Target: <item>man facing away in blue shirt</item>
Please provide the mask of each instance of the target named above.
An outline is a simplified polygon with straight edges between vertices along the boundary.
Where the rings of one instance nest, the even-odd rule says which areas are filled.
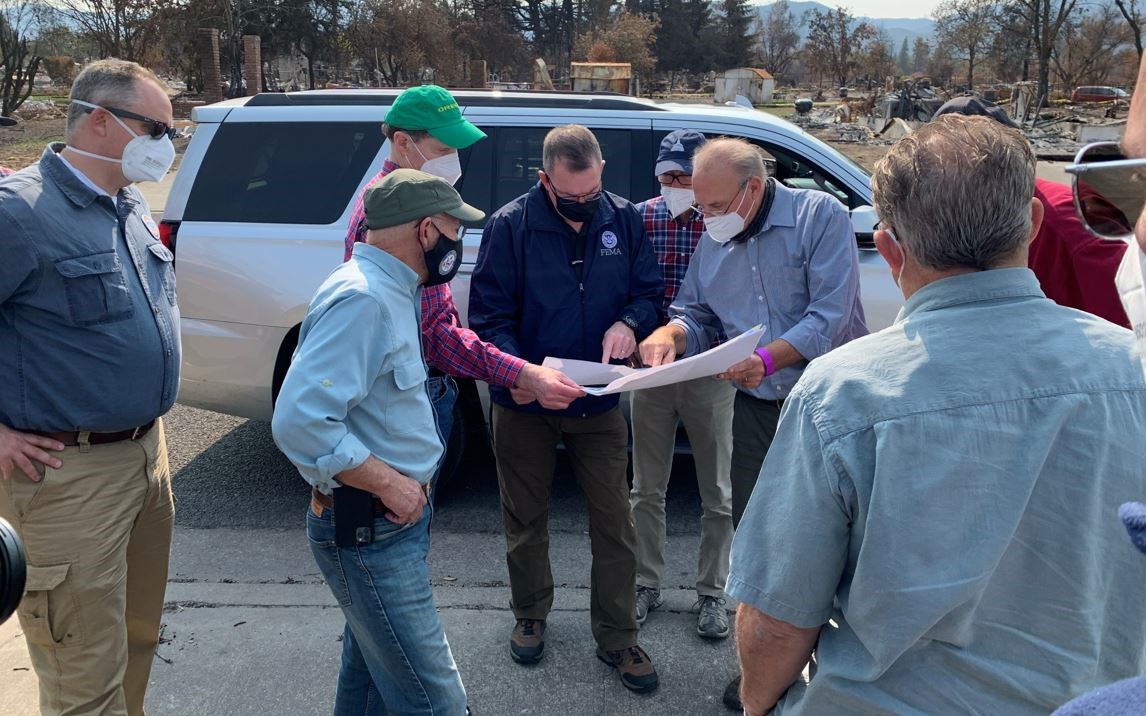
[[[1146,566],[1114,518],[1121,504],[1146,494],[1146,386],[1131,332],[1086,313],[1057,305],[1045,297],[1027,263],[1027,249],[1041,222],[1044,207],[1033,195],[1036,159],[1022,134],[985,117],[944,116],[897,144],[877,166],[872,185],[883,228],[874,237],[907,301],[894,325],[813,362],[789,397],[774,442],[734,541],[728,593],[741,601],[737,625],[744,713],[813,714],[1044,714],[1082,691],[1146,670],[1146,602],[1140,597]],[[798,680],[815,648],[810,682]]]
[[[367,713],[380,697],[389,714],[466,714],[466,695],[435,607],[426,560],[431,507],[427,500],[427,487],[442,457],[443,447],[428,397],[418,315],[421,286],[448,282],[461,262],[460,222],[482,220],[484,213],[467,205],[446,181],[415,170],[397,169],[365,192],[367,241],[355,245],[352,258],[333,272],[317,290],[301,328],[298,348],[277,401],[272,427],[276,443],[314,489],[306,525],[312,551],[347,620],[335,708],[336,716]],[[344,528],[353,521],[353,533],[347,542]],[[368,515],[360,525],[358,508]]]

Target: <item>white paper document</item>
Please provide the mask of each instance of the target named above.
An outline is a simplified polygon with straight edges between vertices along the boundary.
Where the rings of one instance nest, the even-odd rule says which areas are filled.
[[[739,362],[751,356],[764,332],[760,325],[751,330],[721,345],[695,356],[652,368],[636,369],[587,361],[547,357],[542,365],[563,372],[591,395],[605,395],[668,385],[698,378],[718,375]]]

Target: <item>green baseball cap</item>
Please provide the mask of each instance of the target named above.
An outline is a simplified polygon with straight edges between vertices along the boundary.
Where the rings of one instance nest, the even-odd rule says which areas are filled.
[[[485,213],[465,203],[455,189],[442,179],[420,171],[409,169],[397,169],[366,190],[364,197],[367,229],[381,229],[396,226],[442,213],[446,213],[464,222],[476,222],[485,218]]]
[[[407,89],[397,97],[388,112],[385,121],[394,128],[414,131],[419,130],[424,131],[451,148],[460,149],[470,146],[487,135],[463,117],[457,101],[448,91],[438,85],[422,85]]]

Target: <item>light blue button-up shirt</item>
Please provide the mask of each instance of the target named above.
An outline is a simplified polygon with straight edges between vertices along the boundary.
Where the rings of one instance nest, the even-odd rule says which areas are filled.
[[[421,351],[418,274],[396,258],[369,244],[356,243],[351,260],[337,268],[321,285],[311,303],[300,331],[299,344],[278,397],[272,423],[274,441],[307,481],[328,495],[339,485],[334,479],[339,473],[359,466],[372,455],[401,473],[425,485],[431,479],[444,452],[425,386],[427,374]]]
[[[792,687],[778,707],[778,714],[1045,714],[1083,691],[1146,671],[1146,560],[1131,544],[1116,514],[1121,503],[1146,498],[1146,386],[1130,332],[1092,315],[1057,305],[1044,297],[1033,273],[1023,268],[982,271],[936,281],[913,294],[893,326],[849,344],[812,363],[785,405],[777,433],[734,541],[728,593],[775,618],[805,628],[822,626],[812,681]]]
[[[837,200],[824,192],[791,189],[777,183],[773,205],[759,232],[746,240],[720,245],[705,234],[700,241],[677,297],[669,309],[670,322],[686,329],[689,356],[708,349],[723,331],[732,339],[760,324],[765,330],[760,346],[783,338],[809,361],[852,339],[867,334],[860,297],[858,251],[848,213]],[[738,387],[759,399],[785,399],[807,364],[802,362],[780,370],[751,390]]]

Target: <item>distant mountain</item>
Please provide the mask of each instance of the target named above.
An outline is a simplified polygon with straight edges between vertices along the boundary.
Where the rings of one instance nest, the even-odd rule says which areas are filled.
[[[935,29],[934,21],[929,18],[877,18],[858,16],[857,20],[866,21],[886,32],[892,45],[893,50],[897,53],[905,37],[910,45],[918,38],[931,40]],[[825,12],[835,9],[818,1],[789,1],[789,7],[801,25],[800,30],[802,39],[806,39],[807,27],[802,21],[804,14],[813,10]],[[772,3],[757,5],[757,10],[762,20],[766,20],[771,10]]]

